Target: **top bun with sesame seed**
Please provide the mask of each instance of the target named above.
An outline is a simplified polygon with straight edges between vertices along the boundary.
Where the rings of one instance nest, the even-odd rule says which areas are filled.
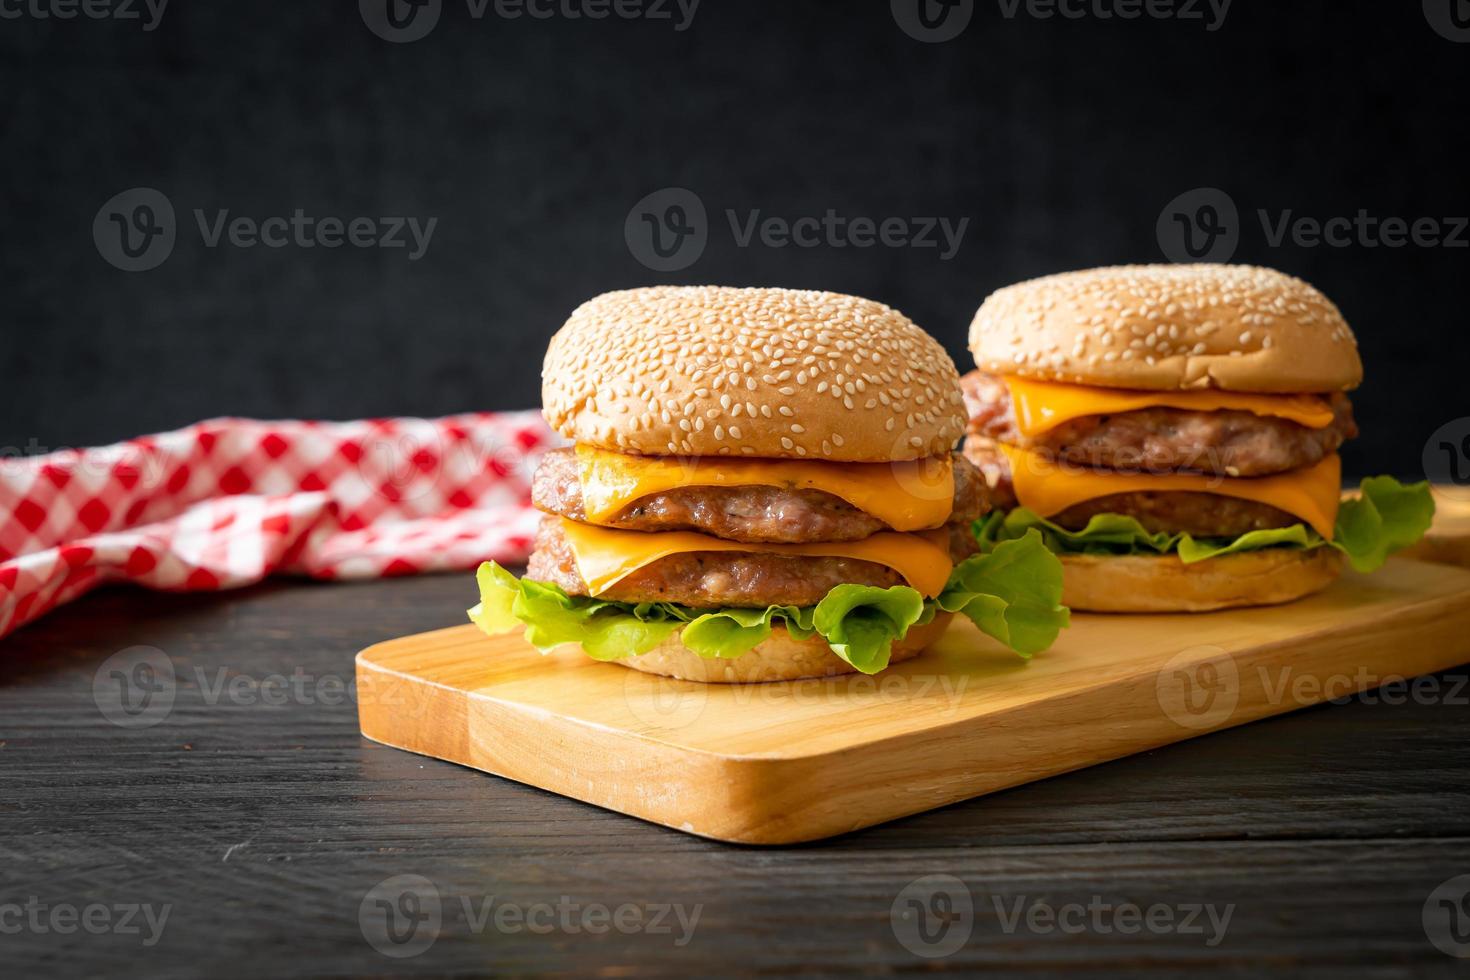
[[[575,442],[627,454],[798,458],[846,462],[885,462],[948,454],[965,431],[966,417],[957,371],[942,346],[898,311],[870,300],[835,293],[772,288],[690,287],[663,286],[605,293],[580,306],[551,341],[543,366],[544,416],[553,428]]]
[[[1309,283],[1277,271],[1253,266],[1200,264],[1119,266],[1053,275],[1000,289],[984,302],[971,325],[970,348],[980,369],[993,373],[1098,386],[1154,390],[1201,389],[1264,393],[1308,393],[1352,390],[1363,378],[1355,337],[1335,305]]]

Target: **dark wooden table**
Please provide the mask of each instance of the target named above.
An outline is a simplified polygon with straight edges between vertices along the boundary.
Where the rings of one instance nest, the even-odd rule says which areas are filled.
[[[1470,872],[1470,691],[1463,668],[1407,699],[1364,698],[1296,713],[811,846],[753,850],[705,841],[495,778],[362,740],[349,692],[355,651],[377,640],[459,622],[472,590],[466,576],[347,585],[276,583],[225,595],[166,596],[122,588],[95,594],[0,642],[0,976],[300,976],[422,973],[603,975],[826,972],[907,973],[1009,969],[1033,974],[1078,969],[1094,975],[1464,976],[1470,967],[1430,941],[1470,955],[1470,905],[1455,907],[1465,889],[1430,895],[1443,881]],[[120,728],[101,709],[94,682],[110,657],[137,644],[159,648],[176,672],[174,704],[163,714],[156,703]],[[382,935],[384,896],[408,917],[397,946]],[[1427,932],[1425,903],[1441,909]]]

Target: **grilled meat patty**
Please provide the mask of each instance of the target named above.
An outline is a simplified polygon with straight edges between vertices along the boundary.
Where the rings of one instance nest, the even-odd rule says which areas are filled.
[[[1358,434],[1348,396],[1338,391],[1327,398],[1335,416],[1332,424],[1322,429],[1311,429],[1286,419],[1258,416],[1249,412],[1227,410],[1203,412],[1161,407],[1074,419],[1031,439],[1024,438],[1018,428],[1009,390],[1002,377],[974,370],[962,378],[971,434],[1040,452],[1048,456],[1081,465],[1124,471],[1170,472],[1184,470],[1227,476],[1260,476],[1303,468],[1319,462]]]
[[[637,531],[697,531],[728,540],[752,543],[801,543],[861,540],[890,526],[837,497],[822,491],[763,486],[689,487],[643,496],[607,522],[608,526]],[[586,521],[577,460],[573,449],[560,449],[546,453],[533,478],[533,502],[540,510],[579,521]],[[950,522],[969,523],[989,509],[984,483],[978,472],[962,455],[954,455],[954,503]]]
[[[1172,491],[1143,491],[1110,495],[1081,502],[1048,518],[1066,529],[1081,530],[1095,514],[1111,513],[1134,517],[1150,532],[1188,533],[1196,537],[1234,537],[1255,530],[1285,527],[1304,522],[1292,514],[1261,503],[1204,492]],[[1007,510],[1018,506],[1012,482],[1009,460],[994,442],[978,436],[971,436],[965,443],[965,453],[984,475],[996,509]]]
[[[700,608],[747,607],[761,608],[775,604],[802,606],[816,605],[835,585],[854,584],[885,587],[907,584],[896,571],[877,563],[838,557],[813,557],[723,551],[682,553],[663,558],[639,569],[606,591],[601,598],[630,602],[664,601]],[[526,576],[532,580],[554,583],[571,595],[589,595],[589,590],[578,569],[570,544],[562,532],[560,519],[547,516],[540,525]],[[956,562],[979,550],[967,524],[948,525],[951,556]]]

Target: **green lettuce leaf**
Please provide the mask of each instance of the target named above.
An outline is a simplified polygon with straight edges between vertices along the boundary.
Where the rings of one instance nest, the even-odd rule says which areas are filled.
[[[763,609],[728,608],[699,615],[684,628],[680,638],[687,648],[706,658],[734,659],[748,652],[769,637],[777,619],[799,640],[812,636],[812,610],[788,606],[771,606]]]
[[[843,584],[832,588],[815,608],[812,617],[813,628],[827,640],[833,652],[861,672],[871,675],[887,667],[893,642],[902,638],[925,614],[926,601],[917,590],[902,586],[888,588]]]
[[[1069,624],[1069,611],[1062,603],[1062,564],[1047,547],[1040,532],[1028,530],[1019,538],[1000,542],[983,554],[958,563],[937,603],[944,611],[961,613],[971,619],[981,630],[1027,658],[1051,646],[1061,630]]]
[[[469,618],[487,634],[496,635],[526,624],[526,640],[543,652],[565,643],[579,643],[593,659],[608,660],[645,653],[661,643],[685,622],[672,604],[643,604],[638,606],[572,597],[555,585],[517,578],[494,562],[483,563],[476,574],[482,601],[469,611]]]
[[[1082,530],[1067,530],[1025,508],[988,514],[973,526],[984,553],[991,553],[1002,544],[1038,533],[1051,551],[1063,554],[1119,555],[1176,553],[1186,564],[1230,554],[1274,547],[1288,547],[1308,550],[1329,545],[1344,553],[1356,571],[1369,572],[1381,567],[1389,554],[1419,541],[1431,524],[1435,507],[1427,482],[1405,485],[1391,477],[1381,476],[1363,480],[1359,497],[1342,501],[1332,541],[1302,523],[1284,528],[1253,531],[1234,538],[1195,538],[1186,534],[1150,533],[1133,517],[1114,514],[1095,515]]]
[[[1027,658],[1050,645],[1068,621],[1068,611],[1060,605],[1062,567],[1037,534],[1000,545],[993,554],[972,557],[956,566],[943,593],[931,601],[907,585],[884,588],[846,584],[834,587],[814,607],[772,606],[762,609],[697,610],[670,603],[626,603],[570,596],[556,585],[518,578],[494,562],[484,563],[476,573],[482,601],[469,611],[469,619],[491,636],[525,626],[526,640],[543,651],[567,643],[580,644],[593,659],[608,660],[644,654],[678,632],[685,647],[706,658],[736,658],[752,650],[779,624],[801,640],[820,634],[835,654],[865,674],[886,669],[894,642],[905,637],[911,628],[929,623],[942,610],[967,615],[985,632]]]
[[[1436,507],[1427,481],[1405,486],[1391,477],[1379,476],[1362,480],[1360,496],[1343,502],[1337,519],[1333,544],[1347,555],[1350,562],[1357,571],[1370,572],[1381,566],[1391,552],[1410,546],[1422,538],[1432,523]]]

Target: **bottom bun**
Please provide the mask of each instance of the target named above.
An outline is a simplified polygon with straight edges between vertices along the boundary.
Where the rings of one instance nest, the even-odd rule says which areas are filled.
[[[1311,550],[1274,549],[1237,553],[1186,565],[1177,555],[1153,556],[1116,556],[1060,555],[1064,573],[1063,603],[1074,610],[1115,613],[1192,612],[1289,602],[1325,588],[1341,574],[1344,557],[1334,549],[1323,547]]]
[[[833,653],[825,639],[818,635],[802,640],[794,639],[782,626],[774,628],[771,636],[744,655],[733,659],[704,658],[686,648],[676,635],[642,656],[626,658],[615,662],[642,672],[707,683],[748,683],[817,678],[853,672],[857,670]],[[913,658],[942,635],[952,619],[952,614],[941,613],[929,624],[911,629],[905,638],[892,644],[889,665]]]

